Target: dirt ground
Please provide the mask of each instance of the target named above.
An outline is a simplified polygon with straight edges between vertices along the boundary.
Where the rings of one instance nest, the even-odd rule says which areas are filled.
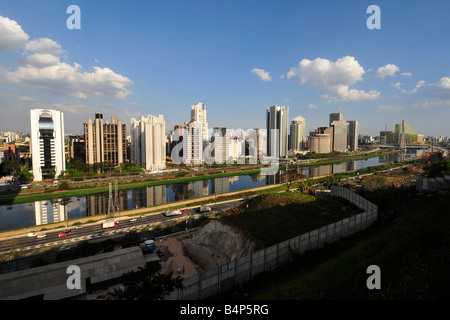
[[[172,272],[174,277],[178,275],[182,277],[187,278],[199,273],[200,269],[189,257],[185,255],[182,248],[182,244],[188,239],[188,235],[182,235],[158,241],[157,240],[156,247],[162,247],[166,246],[170,252],[169,257],[165,265],[161,265],[164,270],[166,274]],[[178,274],[178,268],[180,268],[180,273]],[[182,271],[184,266],[184,274]]]

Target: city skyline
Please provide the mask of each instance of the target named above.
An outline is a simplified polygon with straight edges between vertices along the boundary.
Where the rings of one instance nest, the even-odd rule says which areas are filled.
[[[308,132],[327,124],[329,113],[344,113],[346,119],[358,120],[360,133],[376,136],[387,127],[390,131],[403,120],[424,136],[450,136],[450,127],[447,123],[450,113],[450,70],[446,68],[450,46],[444,39],[447,32],[446,13],[450,4],[444,1],[417,1],[375,2],[381,9],[381,30],[371,30],[366,27],[367,8],[371,3],[353,1],[344,3],[276,2],[247,1],[243,3],[231,0],[218,2],[194,1],[143,2],[139,4],[77,1],[81,11],[81,30],[69,30],[66,25],[68,3],[59,1],[28,2],[22,1],[3,3],[0,7],[0,110],[9,116],[0,120],[1,131],[29,132],[29,109],[55,109],[65,113],[66,133],[82,134],[84,121],[99,111],[107,117],[116,116],[126,125],[128,135],[132,118],[163,113],[167,130],[190,119],[189,108],[200,101],[208,107],[208,127],[249,128],[265,128],[265,108],[274,105],[289,106],[291,120],[298,116],[305,118]]]

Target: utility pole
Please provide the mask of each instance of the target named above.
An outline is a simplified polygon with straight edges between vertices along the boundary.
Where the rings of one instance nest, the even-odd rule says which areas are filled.
[[[113,184],[109,183],[109,191],[108,208],[108,212],[107,214],[108,218],[114,218],[114,202],[112,194],[112,185]]]

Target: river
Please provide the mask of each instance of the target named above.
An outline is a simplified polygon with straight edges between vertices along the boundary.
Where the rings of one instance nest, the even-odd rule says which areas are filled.
[[[46,200],[17,204],[0,206],[0,231],[4,231],[57,222],[78,218],[100,215],[108,212],[109,204],[116,203],[120,211],[171,203],[176,201],[216,194],[243,190],[276,183],[277,176],[256,174],[207,179],[189,182],[147,187],[143,187],[118,191],[117,196],[113,190],[111,201],[108,192],[74,197]],[[302,173],[309,177],[315,177],[323,175],[360,169],[412,158],[424,152],[423,150],[414,151],[409,149],[406,154],[398,153],[386,155],[365,160],[359,160],[335,164],[301,168]]]

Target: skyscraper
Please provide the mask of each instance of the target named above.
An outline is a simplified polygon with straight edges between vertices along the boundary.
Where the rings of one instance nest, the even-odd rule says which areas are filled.
[[[289,111],[289,107],[275,105],[267,108],[266,117],[267,139],[267,155],[274,157],[288,157],[288,143]]]
[[[197,103],[191,106],[191,121],[195,121],[199,123],[201,126],[202,130],[202,138],[204,142],[208,141],[208,131],[207,114],[206,107],[204,103]]]
[[[342,152],[347,152],[348,150],[348,130],[349,124],[345,121],[334,121],[330,124],[333,128],[333,151]]]
[[[353,121],[348,121],[349,126],[348,129],[348,141],[349,151],[356,151],[358,148],[358,135],[359,125],[358,121],[352,120]]]
[[[298,116],[291,121],[290,130],[290,149],[295,150],[301,150],[306,149],[306,123],[304,118],[300,116]]]
[[[337,121],[343,121],[342,113],[331,113],[329,116],[329,126],[333,125],[332,124],[332,122]]]
[[[141,116],[139,121],[133,118],[131,120],[132,159],[132,162],[144,167],[145,170],[153,171],[164,170],[166,166],[165,156],[166,147],[165,122],[163,115],[155,116],[150,115],[147,117]]]
[[[111,123],[108,121],[103,122],[103,113],[95,113],[95,120],[88,118],[88,122],[84,124],[86,151],[86,163],[90,164],[106,162],[115,164],[116,165],[123,163],[126,158],[127,145],[126,138],[126,125],[121,122],[117,117],[113,116],[111,118]]]
[[[66,169],[65,162],[64,133],[64,120],[63,113],[59,111],[47,109],[30,109],[31,135],[31,147],[33,174],[34,181],[40,181],[57,177],[60,173]]]

